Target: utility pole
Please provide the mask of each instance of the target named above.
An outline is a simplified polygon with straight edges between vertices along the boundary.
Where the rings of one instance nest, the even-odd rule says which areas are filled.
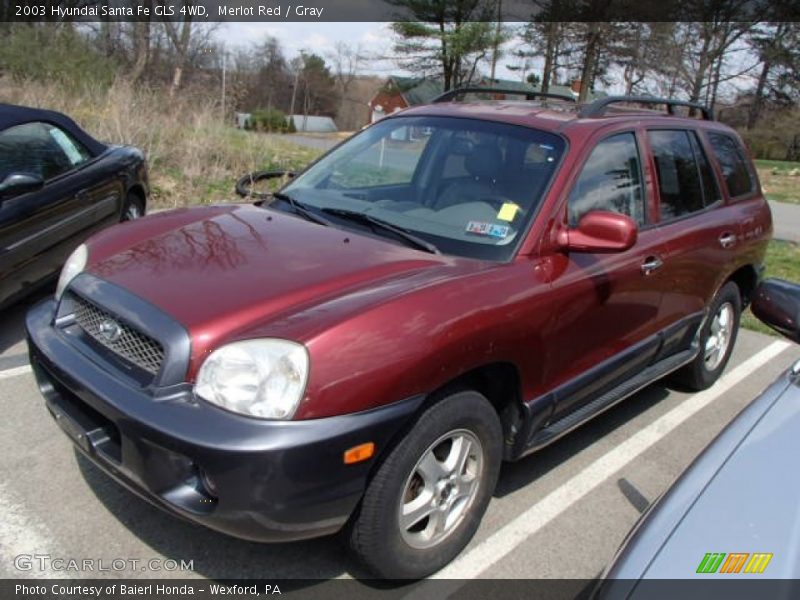
[[[290,116],[294,114],[296,97],[299,77],[300,75],[300,70],[298,66],[295,71],[294,81],[292,95],[290,111]]]
[[[287,118],[287,122],[293,122],[293,116],[295,112],[295,106],[297,93],[297,89],[299,82],[300,71],[299,62],[295,62],[295,67],[294,82],[292,88],[292,93],[291,104],[289,114]],[[305,128],[305,123],[302,127]]]

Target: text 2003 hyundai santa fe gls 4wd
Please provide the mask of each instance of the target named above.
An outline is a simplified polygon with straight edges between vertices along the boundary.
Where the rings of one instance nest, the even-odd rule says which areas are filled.
[[[114,478],[164,509],[233,536],[262,541],[294,540],[346,530],[354,553],[377,575],[396,578],[425,576],[453,559],[474,534],[495,487],[501,460],[518,460],[661,376],[674,372],[691,389],[709,387],[724,368],[735,340],[741,309],[758,280],[772,221],[751,163],[734,131],[709,119],[681,117],[652,110],[625,108],[606,99],[581,107],[563,100],[467,102],[463,101],[440,101],[384,119],[328,153],[263,205],[226,205],[172,211],[107,230],[77,249],[65,266],[55,298],[36,306],[27,317],[31,361],[48,408],[81,450]]]

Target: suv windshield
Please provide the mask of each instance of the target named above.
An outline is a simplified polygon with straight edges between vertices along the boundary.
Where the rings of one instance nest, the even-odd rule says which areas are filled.
[[[310,209],[321,210],[335,223],[367,230],[371,233],[397,239],[392,233],[369,227],[368,220],[347,218],[347,212],[363,213],[415,235],[435,245],[441,252],[491,260],[508,260],[537,209],[564,149],[564,141],[558,136],[530,128],[501,123],[449,117],[398,117],[386,119],[365,130],[329,153],[281,190]]]

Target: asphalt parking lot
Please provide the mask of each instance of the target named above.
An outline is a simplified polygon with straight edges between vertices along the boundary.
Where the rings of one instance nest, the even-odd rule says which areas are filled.
[[[539,453],[503,468],[498,488],[477,535],[465,552],[436,577],[451,579],[488,578],[596,578],[640,514],[746,404],[794,360],[800,358],[800,348],[778,339],[743,330],[724,377],[708,391],[693,395],[673,391],[657,383]],[[76,453],[46,411],[27,364],[21,324],[26,307],[34,300],[6,309],[0,317],[0,402],[4,417],[0,422],[0,577],[60,577],[335,578],[364,577],[343,552],[343,543],[336,537],[283,545],[263,545],[236,540],[168,516],[118,486]],[[15,557],[34,554],[82,560],[127,561],[124,570],[65,572],[33,565],[29,571],[16,568]],[[192,571],[142,569],[151,559],[192,561]]]

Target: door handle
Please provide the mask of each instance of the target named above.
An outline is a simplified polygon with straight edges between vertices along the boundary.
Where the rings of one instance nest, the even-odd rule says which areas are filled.
[[[645,259],[641,266],[641,270],[644,275],[648,275],[663,266],[663,261],[657,256],[650,256]]]
[[[726,249],[731,247],[737,242],[737,237],[734,233],[727,232],[720,235],[718,239],[721,247]]]
[[[82,202],[88,201],[89,199],[89,192],[86,190],[81,190],[76,193],[76,199]]]

